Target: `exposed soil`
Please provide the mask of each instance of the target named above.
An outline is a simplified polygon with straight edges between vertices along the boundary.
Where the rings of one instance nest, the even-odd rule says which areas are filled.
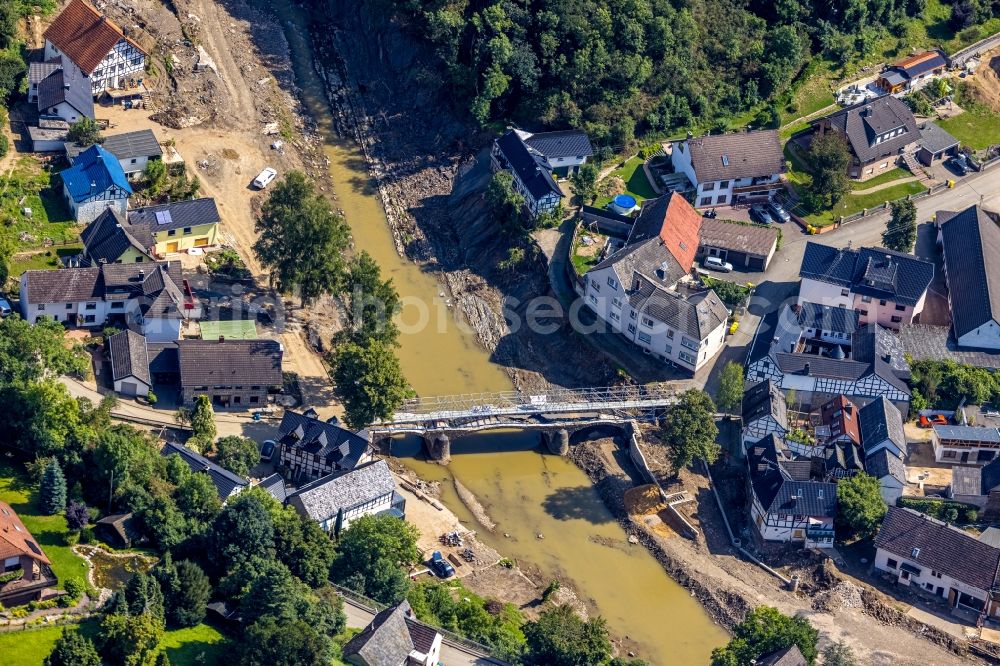
[[[974,76],[965,79],[968,83],[968,88],[971,92],[974,99],[988,105],[995,111],[1000,112],[1000,47],[983,55],[977,68]]]
[[[759,567],[739,557],[731,546],[706,476],[685,470],[676,477],[663,477],[671,482],[666,492],[686,490],[696,498],[692,515],[698,519],[701,533],[696,540],[663,533],[667,526],[649,526],[648,519],[657,516],[662,507],[650,489],[641,488],[624,495],[633,485],[634,470],[624,470],[610,453],[618,444],[612,440],[596,440],[571,447],[571,456],[592,480],[608,507],[626,530],[641,541],[674,579],[693,593],[713,618],[728,628],[741,621],[750,608],[760,605],[773,605],[786,614],[802,614],[820,631],[821,645],[833,640],[846,640],[863,664],[966,664],[980,662],[969,649],[982,657],[981,645],[972,645],[905,615],[890,598],[866,584],[839,571],[829,558],[809,552],[789,551],[769,553],[774,566],[787,577],[797,575],[801,582],[798,593],[787,591],[779,580]],[[667,469],[661,453],[646,447],[644,453],[652,466]],[[744,504],[726,498],[726,506],[738,507]],[[729,515],[742,513],[734,507]]]

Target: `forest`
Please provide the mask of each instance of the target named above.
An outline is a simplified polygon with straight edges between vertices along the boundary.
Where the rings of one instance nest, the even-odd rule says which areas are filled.
[[[788,106],[793,84],[809,76],[810,64],[821,59],[835,66],[877,55],[873,52],[895,38],[902,41],[913,18],[921,20],[928,0],[653,0],[393,0],[396,16],[416,38],[426,41],[436,54],[435,72],[424,79],[436,79],[452,100],[469,100],[467,110],[482,126],[511,120],[530,127],[578,127],[587,130],[595,144],[617,150],[644,134],[664,135],[724,128],[745,117],[754,126],[777,126],[780,110]],[[945,30],[957,31],[985,21],[1000,11],[1000,3],[983,0],[955,0]]]

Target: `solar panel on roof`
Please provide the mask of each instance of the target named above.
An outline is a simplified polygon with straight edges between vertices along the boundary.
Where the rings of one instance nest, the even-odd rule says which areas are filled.
[[[169,224],[173,221],[169,210],[164,211],[159,211],[155,213],[155,217],[157,224],[161,225],[165,224]]]

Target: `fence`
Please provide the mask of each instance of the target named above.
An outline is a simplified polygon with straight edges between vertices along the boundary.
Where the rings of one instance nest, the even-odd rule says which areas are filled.
[[[842,226],[866,217],[889,209],[893,203],[906,200],[914,201],[935,195],[948,188],[948,183],[939,183],[924,191],[919,193],[909,195],[892,201],[888,201],[878,206],[864,209],[857,213],[847,216],[842,216],[837,224]],[[985,169],[987,165],[984,163],[981,168]],[[990,162],[995,162],[1000,158],[996,158]]]

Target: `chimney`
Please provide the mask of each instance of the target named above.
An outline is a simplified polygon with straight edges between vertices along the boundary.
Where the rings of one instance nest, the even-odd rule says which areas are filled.
[[[223,342],[225,341],[225,337],[224,335],[220,335],[219,338],[219,342]]]
[[[804,375],[809,376],[810,374],[810,363],[806,361],[804,368]]]

